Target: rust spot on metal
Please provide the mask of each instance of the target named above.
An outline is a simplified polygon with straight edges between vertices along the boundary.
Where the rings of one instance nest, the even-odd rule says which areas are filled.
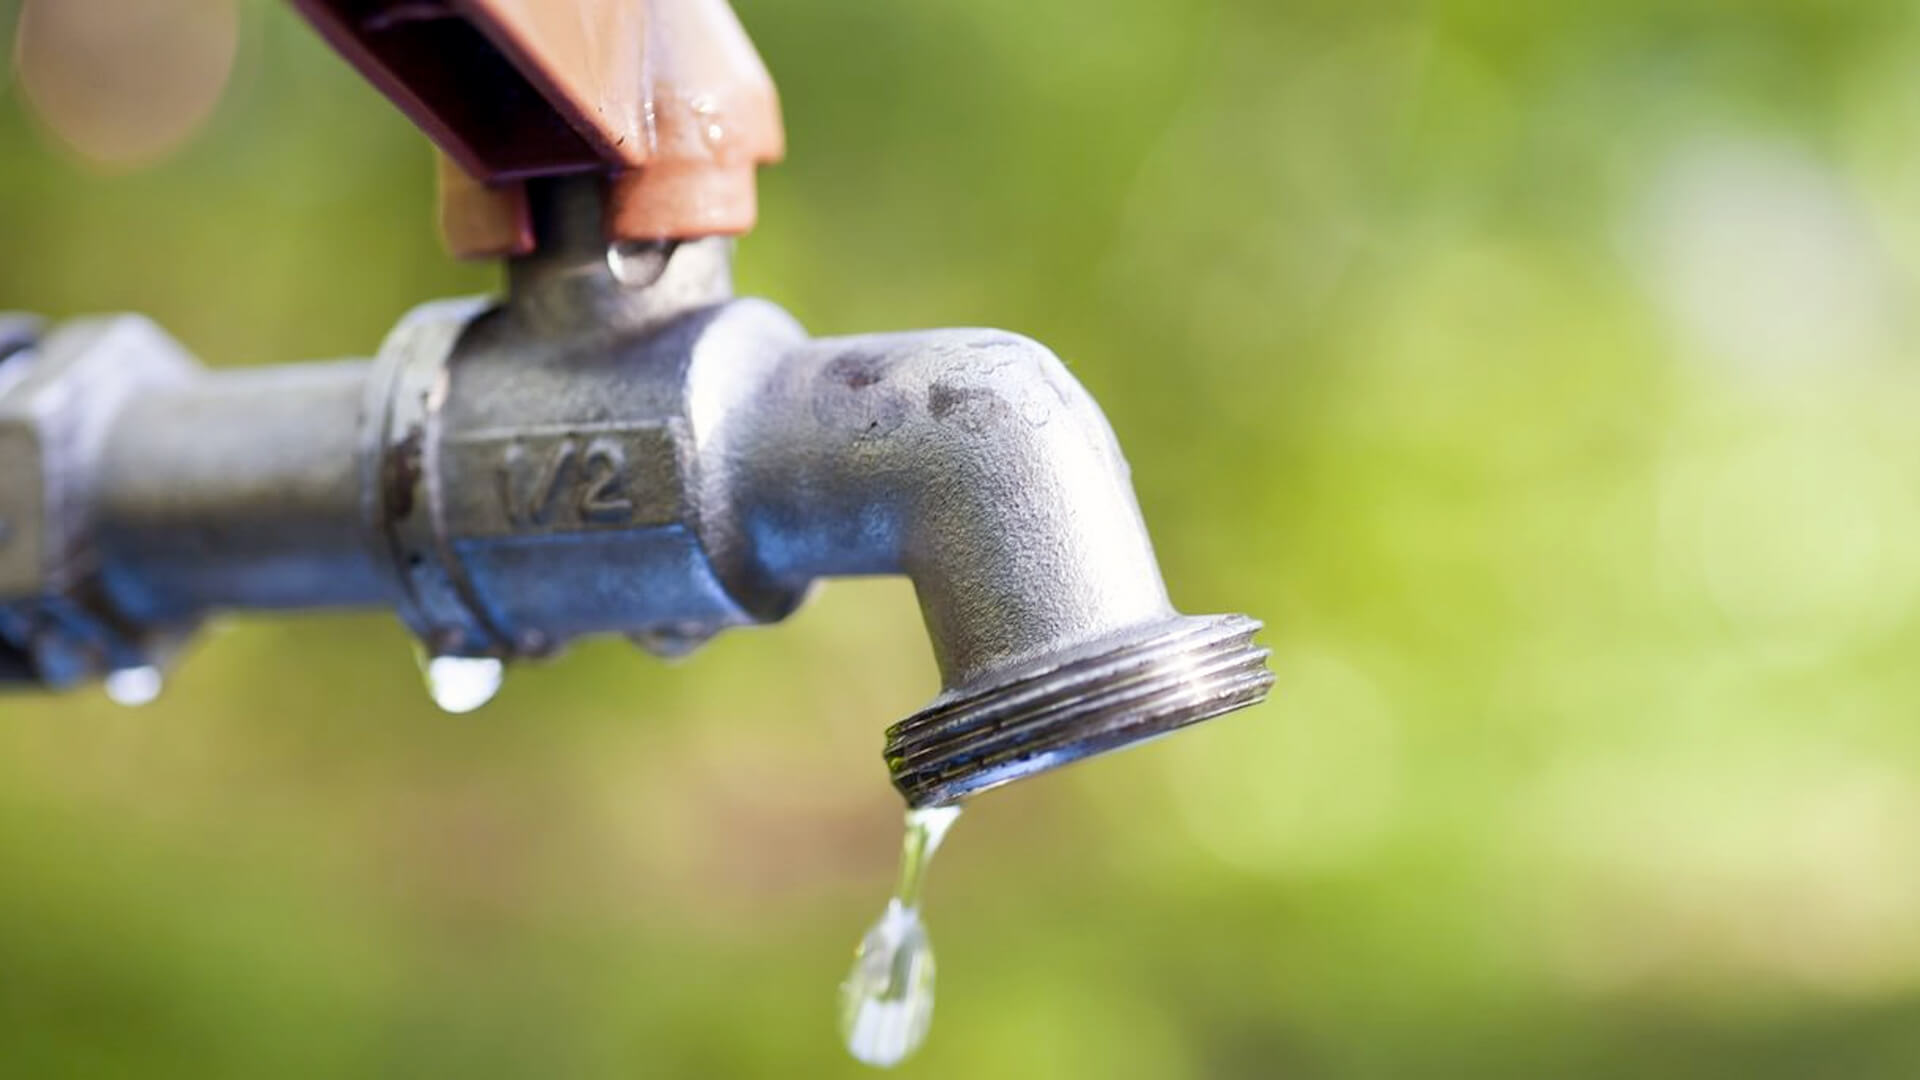
[[[934,418],[944,420],[971,402],[981,402],[995,398],[994,394],[986,390],[967,387],[957,387],[940,382],[930,388],[928,398],[928,410]]]
[[[894,360],[884,354],[855,348],[837,356],[824,367],[813,397],[813,414],[822,424],[837,431],[850,433],[855,442],[883,437],[901,425],[912,411],[913,403],[909,396],[885,384]]]
[[[929,388],[927,403],[928,412],[934,419],[959,426],[963,430],[976,434],[982,433],[1001,421],[1011,410],[1008,402],[993,390],[976,387],[953,386],[947,383],[937,383]]]
[[[874,385],[882,381],[890,364],[885,356],[856,350],[839,355],[826,366],[825,375],[850,389],[861,390]]]
[[[424,431],[417,425],[399,442],[390,447],[383,461],[381,478],[384,510],[389,521],[403,520],[412,514],[415,500],[415,489],[421,477]]]

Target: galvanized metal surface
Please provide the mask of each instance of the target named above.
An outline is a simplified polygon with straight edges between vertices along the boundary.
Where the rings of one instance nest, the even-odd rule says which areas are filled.
[[[934,705],[889,729],[885,756],[896,787],[913,806],[946,805],[1038,772],[1144,741],[1264,699],[1274,680],[1265,663],[1269,651],[1252,643],[1261,623],[1244,615],[1202,617],[1180,616],[1100,642],[1051,655],[983,690],[945,693]]]
[[[6,654],[1,678],[62,687],[169,652],[188,619],[143,621],[129,617],[109,598],[112,585],[102,557],[99,506],[104,479],[102,464],[115,422],[130,401],[183,384],[194,377],[195,365],[182,349],[146,319],[132,315],[74,320],[26,344],[18,331],[0,374],[0,553],[0,653]],[[191,440],[198,434],[185,427],[173,430],[176,440]]]
[[[571,183],[537,189],[538,254],[512,264],[506,300],[430,303],[406,317],[372,361],[231,372],[202,372],[140,321],[63,332],[4,363],[31,366],[0,390],[0,459],[0,514],[33,540],[0,545],[0,670],[53,685],[162,660],[180,629],[219,609],[391,606],[436,655],[545,657],[579,636],[621,632],[661,655],[680,655],[727,627],[784,618],[824,576],[904,573],[914,581],[945,687],[931,707],[894,728],[886,755],[896,783],[914,805],[942,803],[1259,700],[1271,684],[1247,617],[1183,618],[1170,606],[1115,438],[1098,408],[1049,350],[1019,335],[968,328],[810,340],[789,315],[766,301],[731,298],[728,241],[607,247],[596,185]],[[125,362],[110,376],[88,357],[111,353]]]

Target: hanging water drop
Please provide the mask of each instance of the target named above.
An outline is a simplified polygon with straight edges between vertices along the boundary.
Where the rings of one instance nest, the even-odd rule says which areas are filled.
[[[456,714],[470,712],[483,706],[495,696],[503,682],[504,666],[500,659],[481,657],[434,656],[430,658],[423,657],[422,668],[431,698],[444,711]]]
[[[909,1057],[923,1043],[932,1020],[935,984],[935,955],[918,907],[928,864],[961,810],[958,805],[907,811],[898,887],[880,918],[867,932],[858,946],[852,968],[840,989],[840,1032],[851,1054],[865,1064],[890,1068]]]
[[[163,677],[158,668],[151,665],[142,665],[115,670],[108,674],[103,681],[103,689],[110,700],[124,707],[137,707],[146,705],[156,700],[163,688]]]

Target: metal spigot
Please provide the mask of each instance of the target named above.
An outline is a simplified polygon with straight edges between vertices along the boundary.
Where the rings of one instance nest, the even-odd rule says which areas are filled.
[[[1116,440],[1101,411],[1051,352],[1031,339],[993,330],[942,330],[825,339],[757,353],[758,367],[730,364],[712,407],[713,452],[751,581],[793,591],[822,576],[903,572],[914,582],[945,688],[932,706],[891,728],[885,755],[895,784],[913,806],[946,804],[1013,779],[1143,740],[1262,699],[1273,681],[1251,636],[1260,625],[1246,616],[1182,617],[1170,605]]]
[[[1171,608],[1114,436],[1099,409],[1049,350],[1017,334],[966,329],[812,339],[778,306],[731,295],[731,239],[704,231],[682,178],[583,173],[567,158],[556,176],[518,176],[486,196],[513,209],[505,297],[428,303],[403,319],[373,360],[209,373],[145,319],[127,315],[44,330],[30,320],[0,318],[0,681],[55,687],[163,665],[205,616],[221,610],[392,607],[434,657],[508,660],[549,656],[580,636],[621,632],[659,655],[680,656],[725,628],[785,618],[820,578],[903,573],[914,582],[944,686],[931,706],[889,729],[885,756],[895,784],[912,806],[934,806],[1261,700],[1273,682],[1247,616],[1183,617]],[[458,20],[539,12],[490,0],[421,5],[300,0],[361,67],[416,61],[420,39],[484,47]],[[634,206],[684,210],[675,228],[649,235]],[[454,142],[468,161],[495,162],[512,147]],[[743,160],[721,155],[707,172],[731,186]],[[497,138],[464,107],[464,139]],[[710,13],[716,0],[675,0]]]

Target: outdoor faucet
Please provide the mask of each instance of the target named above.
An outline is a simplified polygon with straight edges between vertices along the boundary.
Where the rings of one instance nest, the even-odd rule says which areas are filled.
[[[506,259],[503,297],[429,303],[406,315],[372,360],[210,372],[139,316],[83,320],[48,330],[27,317],[0,317],[0,682],[54,688],[164,666],[204,616],[226,610],[394,608],[430,656],[505,661],[547,657],[580,636],[622,632],[658,655],[680,656],[725,628],[780,620],[826,576],[904,574],[914,583],[944,687],[931,706],[890,728],[884,756],[909,805],[933,806],[1259,701],[1273,683],[1248,616],[1183,617],[1171,606],[1115,438],[1100,410],[1049,349],[1010,332],[956,329],[813,339],[779,306],[731,294],[731,239],[753,223],[753,169],[783,149],[771,82],[723,0],[630,0],[574,5],[553,0],[295,0],[332,43],[431,134],[442,149],[442,224],[457,253]]]

